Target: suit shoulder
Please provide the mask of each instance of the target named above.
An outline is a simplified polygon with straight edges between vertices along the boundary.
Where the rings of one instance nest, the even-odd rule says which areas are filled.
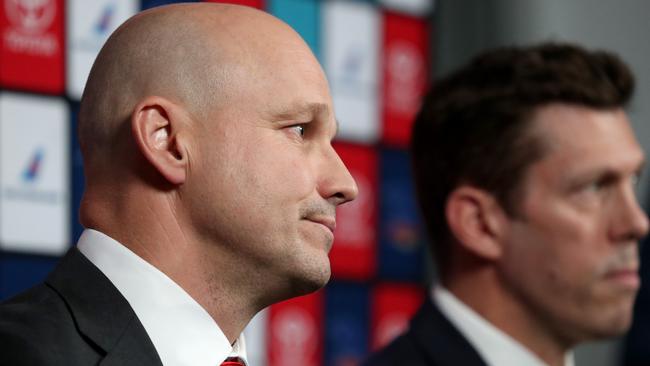
[[[409,333],[407,333],[398,337],[386,346],[370,356],[370,357],[364,364],[364,366],[399,366],[403,365],[416,366],[434,366],[434,364],[426,360]]]
[[[51,364],[52,356],[57,354],[65,344],[64,335],[66,331],[75,327],[74,322],[63,301],[54,290],[45,285],[39,285],[29,290],[0,304],[0,365],[24,365]]]
[[[8,329],[0,328],[0,365],[35,366],[48,364],[48,358],[45,353],[40,350],[31,336],[25,332]]]
[[[64,322],[68,322],[72,320],[71,316],[63,299],[51,288],[45,284],[41,284],[27,291],[5,301],[0,304],[0,330],[21,329],[29,328],[30,330],[34,331],[40,328],[49,329],[51,328],[52,323]]]

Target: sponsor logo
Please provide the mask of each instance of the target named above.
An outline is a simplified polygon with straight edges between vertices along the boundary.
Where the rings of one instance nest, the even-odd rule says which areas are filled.
[[[298,307],[291,307],[285,309],[274,318],[272,329],[279,344],[277,364],[287,366],[299,366],[311,364],[318,343],[317,334],[317,326],[314,318],[310,313],[303,309]]]
[[[364,57],[362,52],[362,48],[358,45],[351,44],[349,45],[342,62],[341,68],[343,81],[347,83],[357,83],[360,75]]]
[[[60,45],[55,35],[51,33],[50,29],[54,21],[57,11],[57,5],[55,0],[4,0],[4,6],[10,25],[3,33],[2,37],[4,46],[12,52],[40,56],[51,56],[58,52]]]
[[[96,14],[95,19],[86,30],[74,43],[76,48],[85,51],[95,53],[99,51],[109,35],[110,31],[114,28],[115,16],[117,6],[114,1],[110,1],[104,6],[98,14]]]
[[[333,86],[336,94],[356,99],[361,98],[369,98],[373,95],[374,90],[363,77],[364,69],[368,67],[368,61],[367,46],[365,49],[362,44],[355,43],[347,46],[345,53],[343,57],[336,66],[333,78],[334,83]]]
[[[391,110],[398,113],[405,114],[413,113],[419,108],[421,87],[423,81],[425,77],[425,67],[424,62],[417,47],[410,42],[400,41],[392,43],[388,48],[387,55],[387,68],[389,85],[387,99],[387,107]]]
[[[95,24],[94,28],[96,33],[102,37],[106,35],[112,23],[113,15],[115,11],[115,3],[108,3],[104,8],[99,18]]]
[[[38,148],[35,152],[30,162],[26,168],[23,173],[23,181],[31,183],[35,181],[38,175],[43,157],[43,148]]]
[[[10,185],[4,189],[4,198],[9,201],[20,201],[53,205],[59,204],[64,199],[63,194],[57,191],[40,189],[39,185],[45,159],[45,153],[43,149],[39,147],[34,152],[26,164],[18,180],[19,184]]]
[[[8,19],[14,26],[27,33],[34,33],[41,32],[50,27],[54,19],[56,12],[56,4],[54,0],[5,0],[4,5]]]

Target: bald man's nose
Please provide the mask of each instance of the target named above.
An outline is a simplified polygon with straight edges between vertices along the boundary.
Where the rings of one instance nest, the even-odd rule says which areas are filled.
[[[320,174],[321,178],[319,186],[319,191],[322,197],[332,202],[333,204],[338,205],[354,200],[358,195],[358,187],[354,178],[332,146],[330,146],[326,154],[325,159],[326,164],[322,165]]]

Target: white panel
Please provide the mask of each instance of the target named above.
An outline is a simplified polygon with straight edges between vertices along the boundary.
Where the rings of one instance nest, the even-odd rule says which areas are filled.
[[[329,1],[323,4],[322,14],[324,35],[323,44],[324,67],[330,82],[335,111],[340,124],[339,137],[348,140],[371,143],[377,140],[380,126],[378,101],[380,45],[380,17],[377,8],[369,3],[357,2]]]
[[[247,326],[244,331],[245,341],[246,339],[247,357],[248,365],[255,366],[265,366],[268,364],[267,357],[267,331],[268,309],[264,309],[255,316]]]
[[[110,34],[123,22],[138,11],[139,1],[135,0],[68,0],[66,4],[67,8],[67,91],[70,97],[79,101],[81,97],[86,80],[96,56]]]
[[[59,98],[30,96],[3,92],[0,96],[0,248],[16,251],[58,255],[64,252],[69,245],[69,112],[66,102]]]

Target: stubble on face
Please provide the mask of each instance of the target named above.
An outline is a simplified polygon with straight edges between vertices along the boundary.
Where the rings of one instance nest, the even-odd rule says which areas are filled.
[[[265,42],[255,41],[253,49],[240,49],[240,54],[247,55],[246,61],[234,67],[237,71],[228,90],[230,102],[222,105],[207,117],[199,138],[200,152],[194,155],[196,175],[192,216],[201,227],[206,242],[212,242],[222,258],[229,257],[240,278],[251,284],[250,294],[274,293],[264,300],[266,304],[311,292],[324,286],[330,278],[329,251],[332,247],[336,204],[321,187],[341,176],[340,167],[333,171],[332,159],[335,154],[331,146],[335,122],[327,83],[320,67],[304,42],[289,28],[282,24],[280,33],[274,35],[270,33]],[[295,124],[304,124],[305,136],[294,133]]]
[[[520,217],[512,220],[511,230],[501,268],[503,281],[540,327],[569,348],[581,341],[619,335],[630,326],[633,302],[638,288],[638,254],[637,241],[647,230],[647,219],[641,215],[629,184],[644,159],[623,111],[596,111],[576,106],[552,105],[542,108],[538,114],[535,127],[547,146],[546,156],[530,166],[523,183],[524,191]],[[594,177],[574,186],[564,183],[584,175],[585,167],[590,167]],[[625,224],[617,220],[616,215],[634,216],[635,224]]]

